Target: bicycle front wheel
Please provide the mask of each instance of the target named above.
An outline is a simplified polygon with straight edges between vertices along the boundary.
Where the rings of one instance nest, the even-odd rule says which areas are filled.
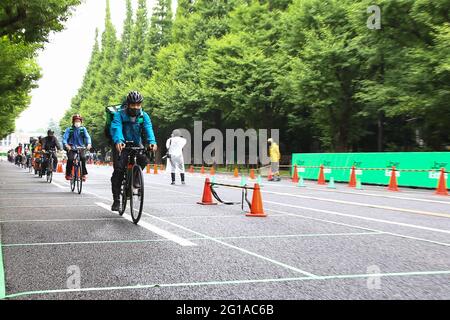
[[[131,189],[130,210],[132,219],[134,224],[138,224],[141,217],[143,208],[144,200],[144,181],[142,172],[141,168],[137,165],[135,165],[132,170],[131,185]]]
[[[125,176],[122,182],[120,198],[121,204],[120,202],[119,213],[122,217],[126,209],[127,203],[127,192],[128,188],[127,187],[128,185],[127,180],[128,180]]]
[[[76,166],[74,163],[74,167],[72,169],[72,179],[70,181],[70,187],[72,192],[74,192],[76,186],[77,176],[77,170],[75,170]]]
[[[82,167],[78,166],[77,175],[77,188],[78,194],[81,194],[82,190],[83,181],[82,179],[81,168]]]

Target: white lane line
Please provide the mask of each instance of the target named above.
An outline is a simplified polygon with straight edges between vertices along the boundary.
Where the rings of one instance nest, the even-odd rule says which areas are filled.
[[[54,181],[52,181],[52,185],[54,185],[61,189],[65,189],[68,187],[65,187],[59,184]]]
[[[327,210],[317,209],[309,207],[294,206],[281,203],[264,200],[264,203],[271,203],[279,205],[314,211],[324,213],[328,213],[355,218],[384,223],[391,224],[398,224],[403,226],[412,227],[423,229],[431,231],[435,231],[447,233],[450,233],[450,231],[414,225],[407,224],[391,221],[378,219],[345,214]],[[435,242],[431,240],[424,239],[418,238],[414,239],[421,239],[419,240],[448,245],[444,243]],[[390,233],[393,235],[400,236],[405,238],[410,236],[398,234]],[[280,213],[284,213],[293,214],[291,213],[282,211],[270,210],[271,211]],[[163,190],[169,191],[171,190],[164,189]],[[373,229],[366,229],[369,230],[375,230]],[[382,232],[384,231],[376,230]],[[411,237],[409,238],[415,238]],[[153,183],[156,184],[158,183]]]
[[[109,240],[87,241],[79,241],[57,242],[46,242],[24,243],[10,243],[8,244],[2,243],[2,247],[18,247],[39,246],[72,245],[97,244],[120,244],[141,243],[164,242],[172,241],[168,239],[138,239],[136,240]],[[248,239],[252,239],[291,238],[314,237],[354,236],[371,235],[378,235],[385,234],[382,232],[357,232],[353,233],[337,233],[315,234],[300,234],[278,235],[249,236],[234,236],[218,237],[214,237],[214,239],[226,240],[227,239],[233,240]],[[207,240],[209,241],[209,239],[202,237],[194,237],[185,239],[192,241]]]
[[[307,190],[323,191],[324,192],[341,193],[355,195],[368,196],[388,198],[394,199],[405,200],[409,200],[423,202],[437,203],[442,204],[446,204],[450,205],[450,201],[425,199],[417,198],[396,196],[381,194],[365,193],[349,191],[337,190],[331,190],[312,187],[309,185],[307,185]],[[277,184],[266,183],[262,186],[272,187],[285,188],[298,189],[298,187],[293,185]],[[221,180],[237,182],[236,179],[224,178],[220,177]],[[418,192],[416,193],[424,196],[428,196],[428,194]],[[191,176],[192,177],[201,179],[205,179],[205,177]],[[256,183],[256,180],[250,180],[250,182]],[[376,192],[378,190],[370,190]],[[434,196],[432,193],[430,195]],[[408,191],[411,192],[413,191]]]
[[[294,271],[311,277],[315,277],[315,275],[313,274],[297,268],[269,258],[250,251],[230,244],[193,230],[172,222],[153,215],[151,215],[143,211],[142,214],[155,219],[177,227],[184,230],[197,235],[203,238],[213,241],[242,252],[247,254],[272,263]],[[100,206],[104,208],[109,211],[111,210],[106,204],[102,203],[96,203]],[[142,219],[138,224],[144,226],[142,223]]]
[[[85,205],[81,204],[71,205],[64,204],[66,205],[42,205],[24,206],[0,206],[0,209],[13,208],[59,208],[78,207],[95,207],[95,205]]]
[[[33,291],[21,292],[12,294],[8,294],[5,298],[14,298],[22,296],[63,293],[74,293],[98,291],[107,291],[130,290],[148,289],[166,287],[166,288],[175,287],[187,287],[210,286],[231,285],[254,284],[279,283],[286,282],[316,281],[327,280],[354,279],[368,279],[376,277],[404,277],[427,276],[443,276],[450,275],[450,270],[440,270],[438,271],[399,272],[395,273],[361,274],[335,275],[324,276],[308,277],[275,278],[267,279],[234,280],[216,281],[193,282],[175,283],[140,285],[129,286],[97,287],[74,289],[37,290]]]
[[[261,190],[262,193],[293,197],[298,198],[329,202],[342,204],[373,208],[386,210],[395,211],[425,215],[441,217],[450,218],[450,214],[432,212],[426,211],[407,209],[395,207],[378,205],[359,202],[346,201],[342,200],[336,200],[327,198],[323,198],[310,196],[305,196],[294,194],[277,192]]]
[[[286,264],[264,256],[258,254],[242,248],[230,244],[209,236],[180,225],[166,220],[146,213],[142,213],[148,216],[161,221],[172,225],[184,230],[218,243],[228,247],[239,251],[258,258],[272,263],[291,270],[305,275],[311,277],[317,277],[313,274],[292,266]]]
[[[121,218],[95,218],[85,219],[81,218],[79,219],[48,219],[18,220],[0,220],[0,223],[17,223],[38,222],[74,222],[93,221],[102,221],[117,220],[121,220]],[[93,206],[96,207],[98,206]]]
[[[324,213],[353,218],[370,221],[389,224],[406,227],[424,230],[443,233],[450,234],[450,230],[440,229],[422,226],[404,223],[391,221],[380,219],[365,217],[356,215],[346,214],[334,211],[327,210],[321,209],[317,209],[309,207],[288,204],[271,201],[265,201],[265,203],[273,204],[275,205],[293,208],[306,210]]]
[[[18,200],[22,201],[37,200],[63,200],[67,201],[68,200],[72,200],[67,198],[67,195],[70,195],[70,193],[66,193],[68,194],[64,194],[64,196],[60,197],[25,197],[19,198],[21,197],[9,198],[4,198],[0,197],[0,201],[5,200]],[[96,199],[96,197],[91,197],[81,196],[77,194],[77,200],[80,199]]]
[[[317,221],[333,224],[343,226],[365,230],[369,231],[378,232],[381,234],[383,234],[409,239],[426,242],[445,246],[450,246],[450,243],[445,243],[427,239],[409,236],[401,234],[389,232],[371,228],[364,227],[350,224],[342,223],[334,221],[306,216],[298,214],[290,213],[291,216]],[[288,213],[288,212],[278,210],[270,209],[265,211],[268,211],[266,212]]]
[[[182,246],[196,246],[196,244],[169,232],[144,221],[141,220],[138,225],[148,230],[176,243]],[[96,202],[96,206],[97,205],[109,211],[110,213],[111,211],[109,206],[105,204],[100,202]],[[131,217],[128,215],[124,215],[124,216],[127,220],[132,221]]]

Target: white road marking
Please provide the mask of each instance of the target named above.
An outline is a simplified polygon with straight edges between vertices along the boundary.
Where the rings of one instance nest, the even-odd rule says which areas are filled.
[[[450,243],[445,243],[431,240],[422,238],[414,237],[396,233],[370,228],[360,226],[344,223],[323,219],[306,216],[298,214],[290,213],[291,216],[293,216],[311,220],[323,222],[333,224],[355,228],[369,231],[378,232],[381,234],[391,235],[397,237],[410,239],[420,241],[436,244],[447,246],[450,246]],[[268,212],[287,213],[289,212],[287,212],[278,210],[270,209],[269,208]]]
[[[142,220],[139,222],[139,226],[141,226],[146,229],[163,237],[176,243],[182,246],[196,246],[196,244],[169,232],[153,225]],[[114,213],[115,212],[111,211],[109,206],[103,203],[97,202],[95,204],[109,211]],[[129,215],[125,214],[124,216],[127,220],[132,221],[131,217]]]
[[[356,202],[340,200],[336,200],[327,198],[323,198],[310,196],[306,196],[294,194],[277,192],[269,191],[262,190],[261,193],[272,194],[293,197],[298,198],[315,200],[343,204],[358,206],[374,208],[386,210],[404,212],[425,215],[436,216],[441,217],[450,218],[450,214],[432,212],[426,211],[407,209],[395,207],[377,205],[360,202]]]
[[[312,211],[330,214],[359,219],[370,221],[383,223],[395,225],[412,228],[430,231],[443,233],[450,234],[450,230],[439,229],[416,225],[386,220],[366,217],[356,215],[346,214],[334,211],[313,208],[309,207],[294,205],[286,204],[277,202],[269,201],[265,201],[265,203],[274,204],[280,206],[289,207],[298,209],[302,209]]]
[[[67,289],[45,290],[21,292],[13,294],[9,294],[4,298],[14,298],[22,296],[46,294],[65,293],[101,291],[135,290],[142,289],[147,289],[167,287],[187,287],[227,285],[257,284],[290,282],[330,280],[347,279],[369,279],[375,277],[401,277],[424,276],[445,276],[450,275],[450,270],[440,270],[438,271],[429,271],[407,272],[389,273],[367,274],[330,275],[328,276],[304,277],[279,278],[263,279],[237,280],[213,281],[195,282],[175,283],[157,284],[157,283],[146,285],[103,287],[97,287],[74,289]]]
[[[407,200],[423,202],[437,203],[442,204],[446,204],[450,205],[450,201],[445,201],[426,199],[408,197],[396,196],[382,194],[364,193],[351,191],[335,190],[331,190],[323,188],[324,189],[312,187],[308,184],[307,189],[308,190],[322,191],[324,192],[341,193],[355,195],[367,196],[387,198],[403,200]],[[298,189],[298,187],[294,185],[276,184],[272,184],[268,183],[263,186],[272,187],[289,188],[294,189]],[[220,177],[221,180],[238,182],[237,180],[226,177]],[[201,177],[202,176],[193,176],[189,176],[200,179],[205,179],[205,176]],[[426,196],[427,194],[420,192],[415,193]],[[256,183],[256,180],[251,180],[248,182]],[[371,190],[376,192],[378,190]]]
[[[98,218],[84,219],[80,218],[82,219],[43,219],[17,220],[0,220],[0,223],[17,223],[38,222],[74,222],[93,221],[103,221],[118,220],[122,220],[119,218]]]

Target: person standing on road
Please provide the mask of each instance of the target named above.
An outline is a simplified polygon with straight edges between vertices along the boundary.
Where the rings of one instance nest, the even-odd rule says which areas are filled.
[[[185,138],[181,137],[181,131],[177,129],[172,132],[172,137],[168,139],[166,143],[167,153],[167,157],[171,167],[171,181],[172,179],[171,185],[175,185],[176,172],[177,168],[180,173],[181,182],[184,186],[185,182],[185,169],[183,153],[183,149],[187,142]]]
[[[72,180],[72,175],[73,161],[78,147],[85,147],[89,151],[92,147],[92,141],[90,136],[86,128],[83,125],[82,127],[83,119],[80,114],[75,114],[72,118],[72,126],[66,129],[63,138],[63,146],[67,153],[68,158],[66,168],[66,180]],[[86,182],[87,175],[88,173],[86,167],[86,159],[84,151],[80,151],[79,155],[82,165],[82,180]]]
[[[126,107],[120,111],[115,113],[109,130],[113,143],[112,154],[114,171],[111,180],[113,199],[112,211],[119,211],[121,186],[126,168],[128,157],[128,152],[125,148],[125,142],[133,141],[135,145],[142,145],[143,142],[148,144],[147,150],[157,152],[157,146],[152,124],[150,117],[147,113],[142,110],[142,104],[144,100],[143,96],[138,91],[133,91],[128,94],[126,101]],[[143,170],[149,162],[148,156],[143,155],[138,155],[136,161]]]
[[[271,169],[273,176],[274,177],[268,181],[281,181],[280,176],[279,168],[279,164],[281,156],[278,144],[271,138],[269,140],[268,138],[269,149],[269,153],[271,164]]]

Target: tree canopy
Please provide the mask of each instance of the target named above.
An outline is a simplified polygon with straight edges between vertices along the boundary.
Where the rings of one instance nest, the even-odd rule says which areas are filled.
[[[62,31],[65,22],[71,14],[71,9],[81,2],[78,0],[2,0],[0,4],[0,102],[0,138],[4,137],[15,130],[15,120],[28,106],[30,102],[30,91],[37,86],[37,80],[41,77],[40,69],[36,61],[36,53],[48,39],[49,34],[54,31]]]
[[[223,130],[230,128],[279,129],[284,152],[445,150],[450,144],[450,26],[449,16],[450,2],[443,0],[376,1],[381,10],[381,29],[368,28],[367,22],[371,15],[368,9],[373,3],[368,0],[179,0],[176,14],[170,0],[159,0],[151,11],[146,8],[146,1],[140,0],[137,12],[133,12],[128,0],[123,35],[118,40],[107,11],[105,32],[93,48],[92,58],[81,87],[61,125],[68,126],[73,112],[80,112],[86,117],[86,124],[93,132],[94,143],[97,147],[108,148],[103,132],[105,106],[121,102],[129,90],[140,90],[145,97],[144,107],[152,117],[160,144],[177,127],[192,128],[195,120],[202,120],[205,126]]]

